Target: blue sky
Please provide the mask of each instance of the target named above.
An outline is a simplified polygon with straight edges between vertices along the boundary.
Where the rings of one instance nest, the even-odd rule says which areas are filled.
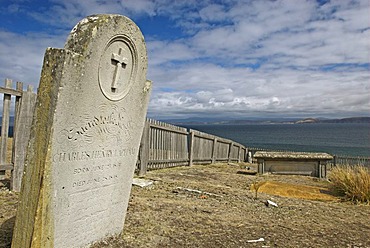
[[[125,15],[135,21],[142,31],[146,40],[149,60],[148,77],[154,84],[148,112],[149,117],[159,119],[206,117],[245,119],[252,117],[331,117],[370,116],[370,8],[368,0],[309,1],[285,0],[268,1],[230,0],[206,1],[186,0],[130,0],[113,1],[103,0],[11,0],[0,0],[0,79],[9,78],[29,84],[38,85],[44,52],[47,47],[62,48],[69,32],[78,21],[89,15],[99,13],[112,13]]]

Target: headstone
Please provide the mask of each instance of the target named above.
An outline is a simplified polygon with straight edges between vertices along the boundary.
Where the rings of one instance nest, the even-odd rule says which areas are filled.
[[[151,85],[146,79],[147,63],[147,55],[144,39],[140,30],[130,19],[119,15],[94,15],[81,20],[72,30],[63,49],[48,48],[45,54],[33,123],[25,166],[25,174],[22,182],[20,199],[12,242],[13,248],[42,247],[85,247],[107,236],[121,234],[123,228],[142,131],[144,126]]]
[[[248,163],[252,163],[252,154],[249,150],[248,155]]]

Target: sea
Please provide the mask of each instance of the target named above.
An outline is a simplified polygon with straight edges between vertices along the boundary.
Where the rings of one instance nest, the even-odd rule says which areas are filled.
[[[255,124],[229,125],[191,124],[182,126],[225,138],[230,139],[250,148],[257,148],[273,150],[295,151],[300,152],[325,152],[333,155],[355,157],[370,157],[370,123],[318,123],[310,124]]]

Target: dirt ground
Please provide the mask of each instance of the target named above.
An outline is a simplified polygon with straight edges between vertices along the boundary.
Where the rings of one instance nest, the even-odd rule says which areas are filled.
[[[200,165],[151,171],[144,178],[154,181],[152,186],[141,188],[133,185],[123,236],[108,239],[93,246],[94,248],[103,247],[370,247],[370,206],[347,203],[332,195],[329,189],[329,182],[309,177],[299,176],[268,175],[260,176],[247,174],[256,168],[245,169],[246,164],[238,166],[223,164]],[[10,247],[12,229],[17,205],[18,195],[3,189],[0,193],[0,247]],[[265,205],[267,200],[277,203],[277,207]],[[258,189],[256,200],[256,187]]]

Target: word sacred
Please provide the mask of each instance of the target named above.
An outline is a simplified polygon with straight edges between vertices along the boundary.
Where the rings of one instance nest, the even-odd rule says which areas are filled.
[[[84,141],[84,137],[90,137],[96,135],[113,134],[117,134],[122,132],[126,133],[134,127],[134,123],[129,120],[125,120],[124,114],[117,111],[113,111],[113,112],[105,116],[94,116],[83,125],[74,127],[68,129],[68,133],[67,137],[69,141],[79,141],[81,137]]]
[[[124,157],[131,156],[135,155],[135,148],[128,148],[126,149],[113,149],[115,150],[109,149],[105,150],[83,151],[63,152],[59,152],[53,155],[53,162],[61,162],[82,161],[100,159],[106,158],[117,157]]]

